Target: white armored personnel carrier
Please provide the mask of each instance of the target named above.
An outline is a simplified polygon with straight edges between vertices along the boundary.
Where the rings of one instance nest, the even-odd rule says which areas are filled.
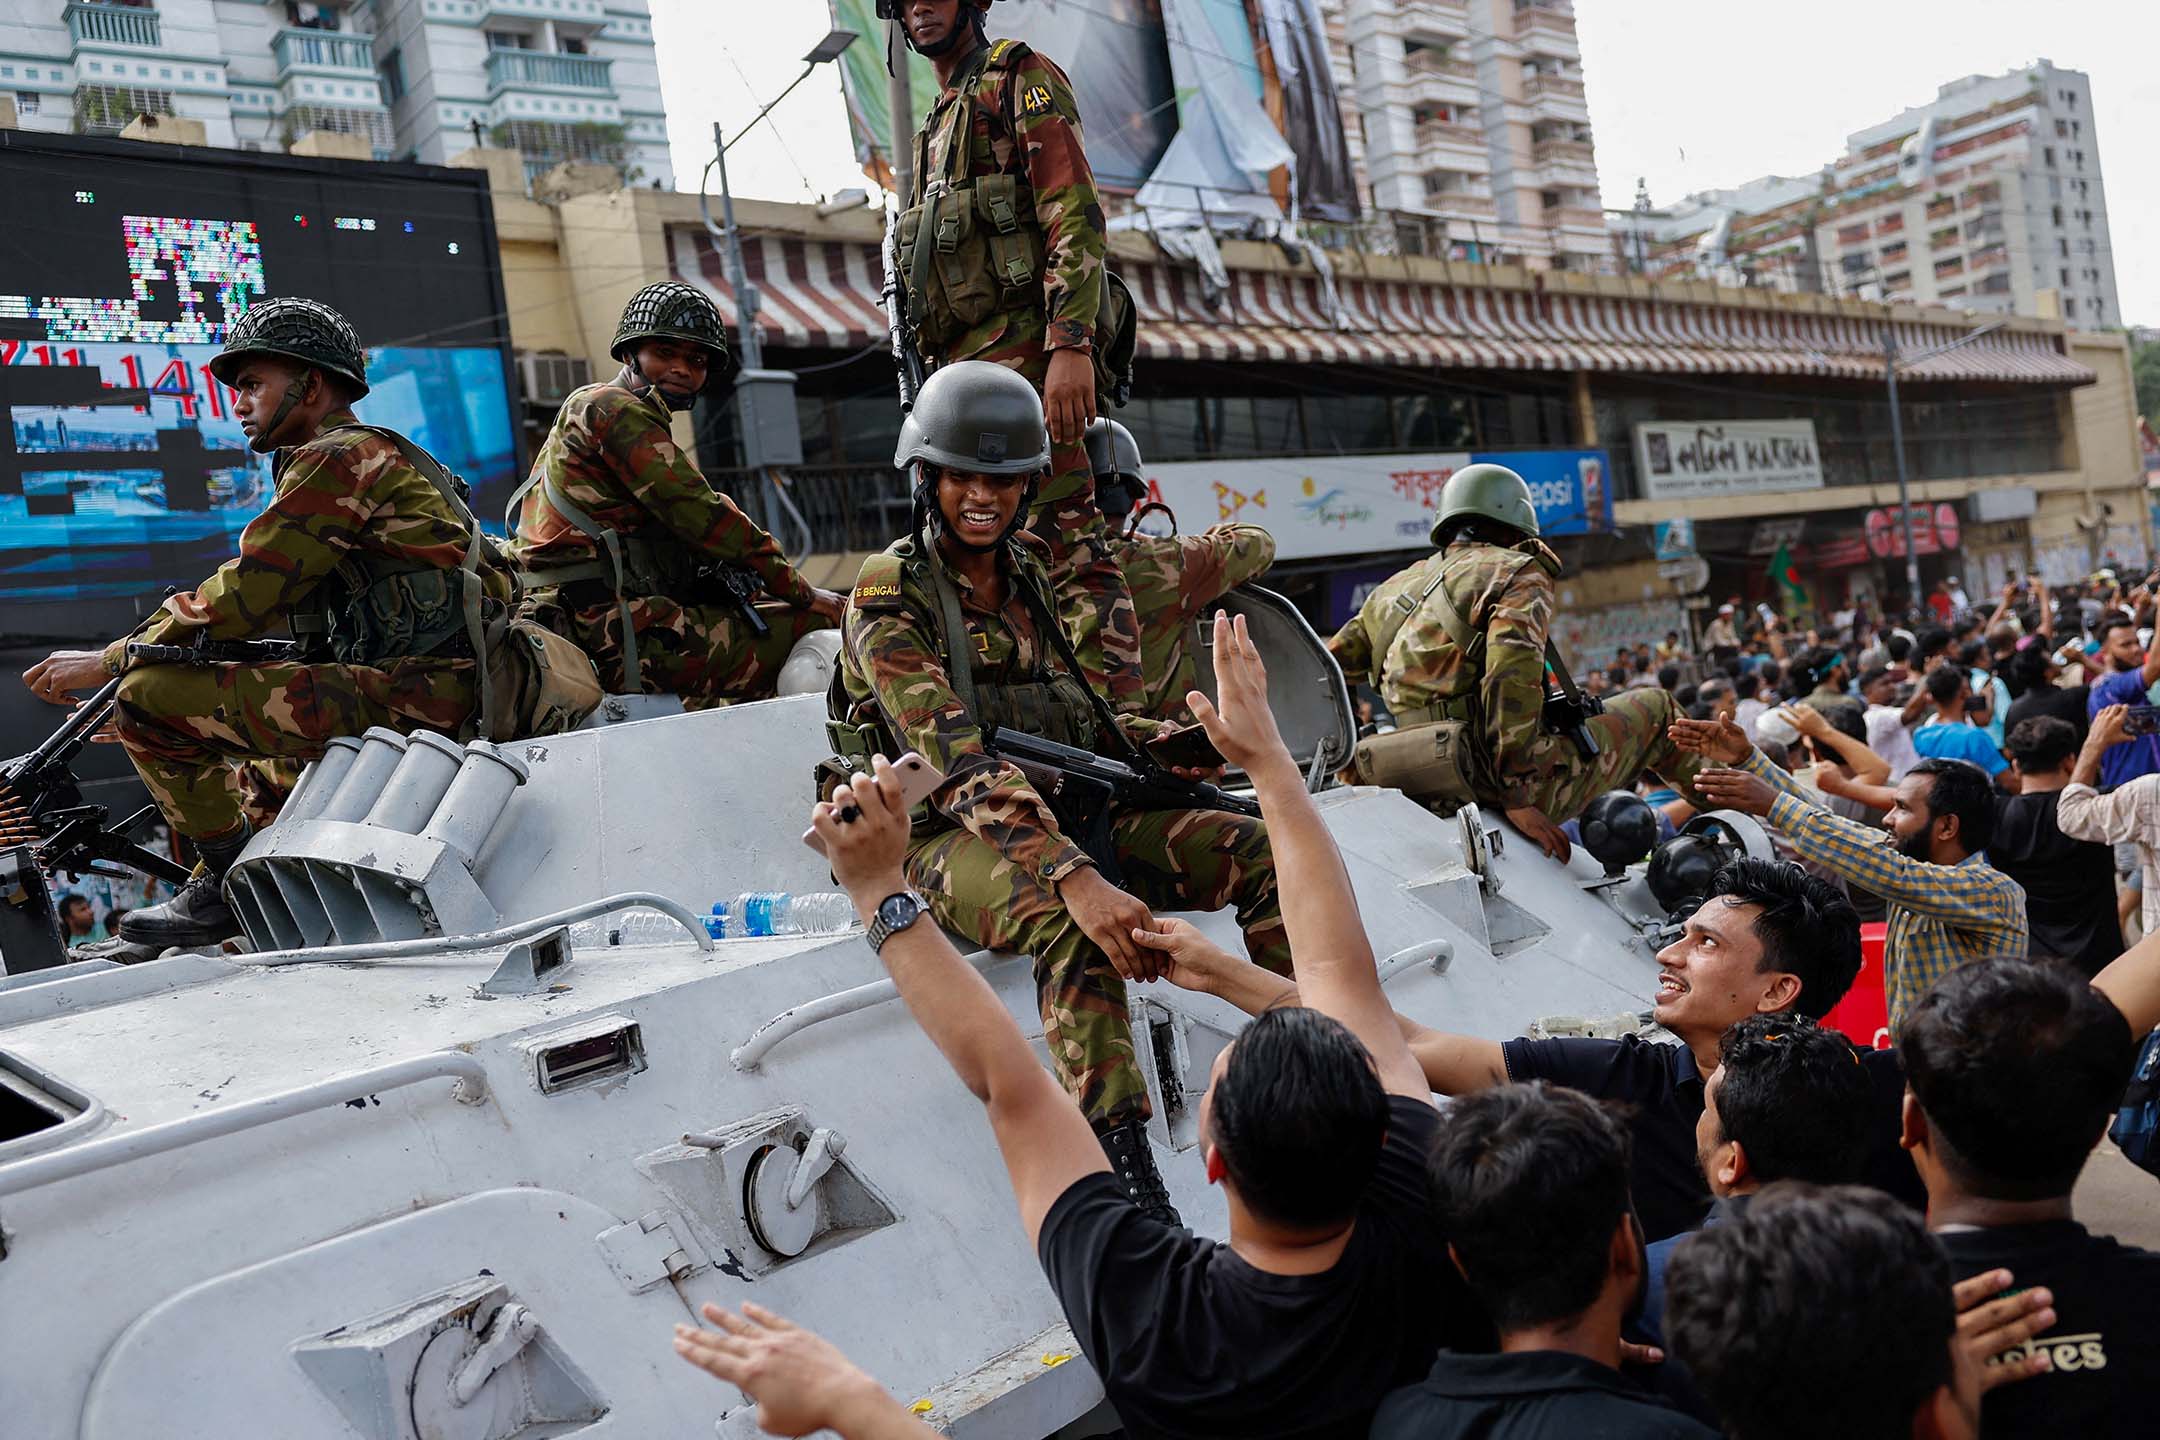
[[[230,878],[252,953],[28,970],[0,981],[0,1431],[28,1440],[267,1436],[437,1440],[755,1434],[752,1407],[672,1354],[670,1332],[703,1302],[757,1301],[825,1334],[935,1425],[959,1437],[1046,1437],[1102,1400],[1023,1237],[989,1128],[854,934],[712,940],[698,921],[713,900],[750,890],[826,891],[831,879],[799,840],[823,743],[821,697],[802,695],[720,710],[617,721],[562,737],[499,747],[380,732],[334,743]],[[1636,868],[1605,875],[1587,855],[1562,868],[1469,811],[1444,820],[1391,791],[1331,785],[1320,800],[1350,868],[1392,1002],[1423,1022],[1500,1038],[1556,1013],[1607,1016],[1646,1009],[1665,912]],[[1160,982],[1132,991],[1136,1040],[1153,1096],[1159,1165],[1188,1224],[1222,1235],[1226,1215],[1195,1154],[1199,1088],[1242,1015]],[[1268,653],[1276,711],[1320,788],[1350,750],[1353,720],[1340,674],[1295,612],[1263,591],[1234,594]],[[574,943],[573,923],[657,911],[682,923],[657,944]],[[1028,1033],[1040,1030],[1026,958],[983,954],[975,959]],[[1234,948],[1226,914],[1200,923]]]

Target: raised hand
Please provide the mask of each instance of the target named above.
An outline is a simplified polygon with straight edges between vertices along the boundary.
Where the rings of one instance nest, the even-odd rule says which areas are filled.
[[[1189,692],[1186,700],[1220,753],[1250,776],[1270,764],[1295,767],[1269,707],[1265,666],[1250,638],[1244,618],[1218,613],[1214,620],[1213,655],[1219,700],[1212,702],[1200,691]]]
[[[1696,776],[1695,789],[1716,808],[1736,810],[1760,817],[1767,816],[1778,791],[1766,781],[1747,771],[1736,769],[1706,769]]]
[[[708,1303],[700,1311],[713,1330],[676,1325],[674,1343],[678,1355],[716,1378],[740,1388],[758,1407],[758,1425],[769,1434],[796,1437],[829,1428],[848,1435],[868,1435],[873,1425],[879,1435],[932,1434],[907,1416],[898,1403],[829,1341],[747,1301],[739,1314]]]
[[[1753,747],[1736,721],[1727,716],[1709,720],[1678,719],[1668,727],[1668,737],[1683,751],[1700,755],[1724,765],[1736,766],[1744,762]]]

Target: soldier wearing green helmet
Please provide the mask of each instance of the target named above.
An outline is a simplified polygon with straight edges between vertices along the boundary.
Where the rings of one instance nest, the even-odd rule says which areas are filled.
[[[241,932],[219,889],[223,874],[283,794],[264,779],[320,754],[329,739],[379,726],[465,734],[479,717],[486,629],[505,614],[513,582],[485,542],[453,476],[405,437],[358,421],[351,406],[368,393],[365,354],[353,329],[336,311],[311,300],[279,297],[258,302],[235,320],[209,370],[232,394],[231,408],[254,451],[274,454],[272,500],[241,532],[238,554],[192,591],[172,595],[143,628],[97,652],[57,651],[24,675],[34,693],[56,704],[118,676],[117,735],[174,832],[192,841],[203,863],[172,902],[131,911],[120,928],[124,943],[146,947],[210,945]],[[300,660],[148,666],[130,658],[129,642],[168,645],[264,638],[284,629],[301,642]]]
[[[581,388],[566,399],[525,483],[513,494],[506,519],[513,537],[509,548],[532,588],[527,614],[585,649],[611,692],[676,692],[690,708],[770,697],[789,652],[802,635],[837,624],[844,598],[811,585],[785,558],[777,544],[727,496],[715,491],[671,433],[671,416],[688,409],[729,357],[718,309],[701,290],[677,280],[640,288],[623,310],[610,352],[623,368],[607,381]],[[756,606],[767,633],[760,636],[736,599],[718,590],[718,566],[755,575],[773,602]]]
[[[1236,909],[1252,958],[1283,974],[1290,961],[1264,822],[1215,810],[1113,811],[1109,855],[1092,857],[1067,832],[1049,798],[985,742],[990,727],[1009,728],[1099,754],[1120,756],[1123,742],[1161,733],[1154,721],[1112,713],[1080,678],[1080,663],[1055,613],[1044,544],[1021,527],[1052,450],[1037,392],[1024,377],[994,362],[957,361],[930,375],[904,425],[894,465],[917,476],[914,533],[865,562],[849,604],[828,732],[848,769],[915,751],[948,777],[920,812],[905,875],[939,924],[979,946],[1033,956],[1051,1065],[1094,1128],[1127,1192],[1142,1208],[1176,1219],[1145,1136],[1150,1100],[1134,1051],[1125,982],[1157,978],[1161,957],[1132,939],[1134,927],[1154,928],[1154,909]]]
[[[1549,636],[1561,563],[1540,537],[1535,504],[1522,476],[1501,465],[1479,462],[1455,472],[1445,485],[1430,536],[1436,552],[1383,583],[1328,644],[1348,678],[1379,691],[1399,729],[1361,742],[1353,767],[1362,781],[1394,786],[1447,812],[1471,802],[1504,810],[1511,822],[1550,855],[1565,860],[1570,845],[1560,827],[1606,790],[1631,784],[1645,769],[1659,774],[1699,806],[1692,782],[1703,761],[1674,747],[1666,731],[1679,714],[1671,694],[1661,689],[1633,690],[1611,698],[1583,723],[1589,745],[1546,724],[1549,694],[1573,695],[1573,683]]]

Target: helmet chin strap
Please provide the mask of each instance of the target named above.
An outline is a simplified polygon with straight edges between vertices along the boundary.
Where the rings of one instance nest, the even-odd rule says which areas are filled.
[[[628,382],[625,387],[638,395],[657,394],[666,408],[672,413],[689,412],[694,406],[696,395],[682,397],[646,376],[634,359],[624,364],[623,376]]]
[[[938,468],[926,461],[916,461],[918,481],[913,499],[913,529],[926,532],[933,542],[941,538],[950,538],[959,549],[973,554],[989,554],[1001,549],[1026,525],[1038,487],[1038,477],[1031,474],[1012,518],[994,541],[982,545],[965,540],[946,523],[937,495]]]
[[[277,449],[275,437],[287,421],[302,398],[307,379],[318,372],[307,370],[289,380],[284,394],[270,419],[250,442],[250,448],[259,453],[269,453]]]
[[[953,25],[944,38],[927,47],[917,43],[907,31],[904,20],[900,28],[910,47],[926,58],[934,60],[944,57],[960,45],[970,29],[974,30],[974,38],[979,40],[985,37],[985,12],[969,0],[960,0],[960,6]]]

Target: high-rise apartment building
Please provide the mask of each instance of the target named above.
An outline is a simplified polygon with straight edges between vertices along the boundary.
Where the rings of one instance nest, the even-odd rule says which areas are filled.
[[[619,164],[638,179],[672,183],[663,111],[646,0],[179,0],[15,0],[0,11],[0,97],[12,97],[21,127],[115,134],[139,114],[201,120],[209,144],[259,150],[283,149],[311,131],[361,136],[374,156],[440,162],[473,144],[475,128],[492,143],[520,148],[535,171],[569,158]]]
[[[1356,107],[1353,156],[1362,166],[1374,208],[1384,214],[1429,219],[1455,253],[1523,262],[1535,268],[1607,269],[1613,261],[1601,206],[1572,5],[1566,0],[1322,0],[1338,44],[1337,79]]]
[[[2122,323],[2087,75],[2042,61],[2003,76],[1969,76],[1941,86],[1936,100],[1849,136],[1845,152],[1815,177],[1759,179],[1732,191],[1707,192],[1670,209],[1614,213],[1615,249],[1624,264],[1655,274],[1689,274],[1754,284],[1990,311],[2033,313],[2041,291],[2055,291],[2068,323],[2091,330]]]

